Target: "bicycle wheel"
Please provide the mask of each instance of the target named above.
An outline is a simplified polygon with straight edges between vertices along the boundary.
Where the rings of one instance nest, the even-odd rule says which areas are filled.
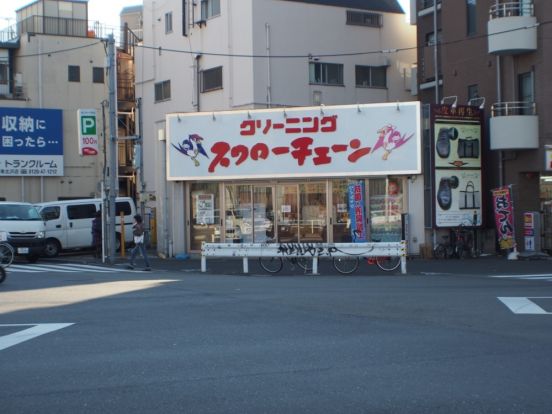
[[[262,268],[267,272],[270,273],[277,273],[281,270],[283,266],[283,262],[282,258],[278,257],[260,257],[259,259],[259,263]]]
[[[439,244],[435,247],[434,252],[434,257],[437,259],[445,259],[447,256],[447,252],[446,248],[443,244]]]
[[[14,258],[14,251],[13,247],[9,244],[5,243],[0,243],[0,266],[3,267],[7,267],[13,262]]]
[[[399,256],[387,256],[383,257],[376,257],[376,263],[378,267],[382,270],[387,271],[392,271],[396,269],[400,266],[401,262],[401,257]]]
[[[297,257],[293,263],[297,264],[303,271],[307,272],[312,271],[312,262],[313,261],[308,258],[304,257]]]
[[[332,261],[334,267],[339,273],[344,274],[350,274],[354,272],[358,269],[359,263],[359,257],[349,257],[343,256],[345,257],[334,257]]]

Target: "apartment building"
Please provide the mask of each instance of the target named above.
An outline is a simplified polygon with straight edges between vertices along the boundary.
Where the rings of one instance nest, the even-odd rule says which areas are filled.
[[[496,232],[495,219],[491,190],[510,185],[513,198],[513,227],[518,250],[536,250],[552,248],[551,211],[552,198],[550,152],[552,141],[552,120],[545,116],[552,103],[549,74],[551,69],[550,50],[552,3],[545,0],[473,0],[451,1],[418,0],[416,5],[418,40],[418,79],[420,100],[427,104],[466,105],[484,108],[481,147],[484,157],[482,169],[484,178],[481,190],[485,232]],[[529,236],[527,229],[528,217],[526,212],[536,212],[543,225]],[[437,183],[429,179],[434,185],[432,196],[435,210],[438,187]]]
[[[37,0],[16,11],[16,24],[0,31],[0,114],[2,138],[0,145],[0,199],[35,202],[63,199],[97,197],[101,195],[101,184],[105,179],[104,159],[108,157],[104,137],[109,135],[108,83],[106,68],[106,40],[109,32],[100,22],[88,23],[88,1],[76,0]],[[118,135],[123,137],[135,134],[134,49],[139,37],[129,27],[141,30],[140,7],[132,7],[122,17],[123,29],[114,36],[121,40],[117,55],[118,101]],[[117,192],[121,195],[135,195],[135,169],[132,163],[132,141],[121,141],[118,146]],[[87,150],[79,142],[79,110],[89,110],[82,113],[95,119],[92,133],[94,144]]]
[[[290,241],[340,241],[334,223],[347,221],[343,198],[350,180],[345,177],[310,177],[279,179],[261,178],[253,168],[238,179],[178,179],[167,175],[171,147],[167,134],[166,115],[174,113],[190,114],[197,112],[214,116],[220,111],[231,111],[228,116],[240,111],[355,104],[411,101],[416,99],[413,95],[411,72],[416,59],[416,30],[407,21],[397,1],[305,0],[169,1],[144,1],[143,18],[143,42],[136,55],[136,92],[143,105],[145,180],[144,198],[157,212],[159,252],[166,255],[199,250],[202,241],[255,241],[251,229],[257,224],[275,229],[271,237],[284,241],[282,211],[298,217],[290,224],[296,231],[285,238]],[[392,209],[397,214],[410,213],[411,250],[417,252],[423,240],[423,179],[381,171],[354,178],[365,185],[367,196],[384,195],[392,187],[400,206]],[[211,219],[201,221],[200,199],[209,201]],[[302,227],[315,209],[320,211],[307,237]],[[261,206],[264,220],[252,219]],[[401,219],[394,216],[394,232]]]

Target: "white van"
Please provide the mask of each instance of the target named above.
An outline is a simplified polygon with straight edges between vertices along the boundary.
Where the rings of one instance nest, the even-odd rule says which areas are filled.
[[[25,256],[29,262],[36,262],[38,258],[42,255],[45,248],[45,224],[36,207],[29,203],[17,202],[0,202],[0,231],[4,231],[8,233],[7,242],[14,248],[16,255]]]
[[[83,199],[56,201],[36,204],[46,223],[46,244],[44,252],[45,257],[55,257],[63,250],[91,248],[92,244],[92,235],[91,231],[92,221],[97,211],[101,211],[102,199]],[[133,199],[129,197],[116,197],[116,247],[119,251],[121,236],[121,213],[124,213],[125,239],[125,244],[131,243],[133,239],[132,230],[133,218],[136,213],[136,208]]]

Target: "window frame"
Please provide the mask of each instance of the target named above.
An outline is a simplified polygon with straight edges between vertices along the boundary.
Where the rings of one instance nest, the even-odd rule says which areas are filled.
[[[466,32],[467,36],[473,36],[477,34],[477,0],[466,0]]]
[[[366,27],[379,28],[383,27],[383,15],[378,13],[358,11],[354,10],[346,10],[346,25],[359,26]],[[354,17],[360,18],[360,20],[355,20]]]
[[[161,81],[154,84],[154,101],[155,103],[167,101],[171,99],[171,84],[170,80],[163,80],[165,81]]]
[[[355,87],[360,88],[383,89],[388,89],[387,65],[377,65],[379,66],[371,65],[355,65]],[[374,79],[375,78],[374,73],[375,70],[383,70],[384,80],[384,85],[375,84]],[[359,71],[365,71],[368,71],[368,84],[359,84]]]
[[[96,84],[105,84],[105,71],[103,67],[93,67],[92,70],[92,82]],[[99,75],[100,73],[101,75],[101,81],[99,77]]]
[[[220,0],[201,0],[200,7],[200,12],[201,20],[204,21],[214,17],[220,16],[221,12],[221,7]]]
[[[172,11],[171,11],[164,13],[165,30],[165,34],[169,34],[173,32],[173,16]]]
[[[218,66],[216,67],[215,67],[200,71],[201,89],[200,87],[201,93],[204,93],[213,91],[223,89],[223,66]],[[211,87],[206,88],[205,76],[211,74],[211,73],[215,74],[216,72],[220,71],[220,85],[215,85]]]
[[[309,84],[315,85],[336,86],[344,86],[344,64],[340,63],[316,62],[309,62]],[[334,68],[338,70],[337,77],[337,82],[330,82],[329,79],[328,69],[331,69]],[[319,72],[320,79],[316,79],[317,72]],[[319,68],[317,71],[317,67]]]
[[[71,82],[80,83],[80,66],[78,65],[68,65],[68,81]]]

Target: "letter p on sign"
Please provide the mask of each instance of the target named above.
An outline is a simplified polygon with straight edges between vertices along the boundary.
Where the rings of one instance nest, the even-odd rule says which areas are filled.
[[[82,116],[81,121],[82,134],[85,135],[97,135],[96,130],[96,117],[94,116]]]

